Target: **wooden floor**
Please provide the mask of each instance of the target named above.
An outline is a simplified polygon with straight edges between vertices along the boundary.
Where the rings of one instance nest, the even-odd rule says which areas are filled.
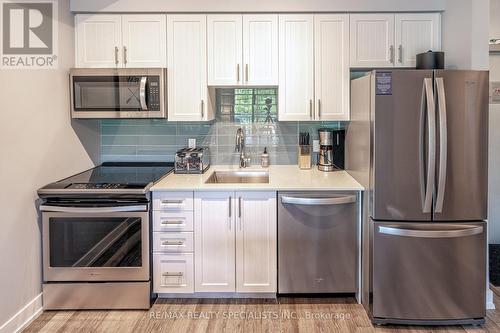
[[[420,327],[386,326],[373,327],[362,306],[355,303],[354,299],[346,298],[315,299],[311,298],[282,298],[275,300],[200,299],[166,299],[158,300],[149,311],[46,311],[23,332],[113,332],[121,333],[132,332],[173,332],[177,333],[190,332],[322,332],[382,332],[389,333],[410,332],[414,333],[427,332],[500,332],[500,297],[495,295],[496,310],[488,310],[486,323],[483,327],[475,326]],[[246,319],[236,317],[246,316]]]

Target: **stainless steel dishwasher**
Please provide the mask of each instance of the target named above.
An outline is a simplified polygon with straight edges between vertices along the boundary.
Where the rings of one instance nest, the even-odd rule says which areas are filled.
[[[278,292],[283,294],[292,293],[353,293],[357,291],[358,200],[356,192],[278,192],[279,203],[278,214]]]

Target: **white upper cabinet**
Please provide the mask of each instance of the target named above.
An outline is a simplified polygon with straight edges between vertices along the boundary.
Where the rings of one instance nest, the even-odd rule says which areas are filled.
[[[313,120],[314,114],[314,82],[313,15],[307,14],[288,14],[284,15],[279,15],[279,121]]]
[[[124,67],[144,67],[148,68],[161,67],[166,67],[166,15],[159,15],[148,14],[146,15],[122,15],[123,53],[123,61]]]
[[[220,15],[207,15],[208,37],[208,85],[239,85],[242,81],[242,15],[228,15],[222,14]]]
[[[315,96],[316,100],[315,119],[322,120],[349,120],[349,93],[350,81],[349,58],[349,17],[346,13],[342,15],[328,14],[314,16],[314,38],[315,60]]]
[[[350,82],[349,59],[349,16],[345,14],[338,14],[298,15],[279,15],[279,121],[334,120],[349,120],[349,90]]]
[[[166,20],[165,15],[159,14],[124,15],[92,14],[78,14],[75,19],[76,25],[76,67],[101,68],[107,68],[116,67],[120,68],[131,67],[166,67]]]
[[[206,27],[206,15],[201,15],[179,14],[179,15],[167,15],[168,85],[168,119],[172,121],[201,121],[212,120],[214,116],[208,106],[207,72]]]
[[[255,15],[243,15],[243,83],[249,85],[278,85],[278,15],[273,15],[257,14]]]
[[[439,13],[422,13],[408,14],[395,14],[395,44],[397,57],[395,65],[399,67],[416,67],[416,54],[422,53],[430,50],[437,51],[441,50],[441,17]]]
[[[76,27],[76,67],[104,68],[107,67],[122,67],[121,55],[122,47],[121,15],[87,14],[78,14],[75,19]]]
[[[277,219],[276,214],[277,210],[276,197],[276,192],[236,192],[235,194],[237,205],[236,228],[236,292],[276,292],[277,274]]]
[[[404,14],[356,14],[350,15],[350,33],[351,67],[375,68],[379,67],[416,67],[416,54],[431,50],[441,50],[441,13],[406,13]]]
[[[238,15],[220,14],[220,15],[207,15],[208,45],[208,86],[240,86],[244,85],[263,86],[278,85],[278,16],[265,14],[245,15]]]
[[[235,292],[235,229],[234,222],[235,218],[234,201],[234,192],[195,192],[194,196],[195,234],[195,292]]]
[[[351,67],[393,67],[395,54],[394,43],[394,14],[354,14],[350,16],[350,47]]]

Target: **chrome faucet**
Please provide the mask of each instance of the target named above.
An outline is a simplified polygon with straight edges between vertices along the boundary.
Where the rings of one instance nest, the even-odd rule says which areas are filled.
[[[236,151],[241,153],[240,154],[240,168],[245,168],[249,166],[250,164],[250,159],[248,155],[246,154],[245,143],[245,135],[243,130],[241,127],[237,129],[236,136]]]

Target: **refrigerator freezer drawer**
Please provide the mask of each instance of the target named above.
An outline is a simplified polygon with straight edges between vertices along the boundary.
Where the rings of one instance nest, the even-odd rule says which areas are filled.
[[[404,321],[425,322],[479,319],[485,317],[486,291],[486,222],[462,223],[403,223],[379,222],[374,224],[373,301],[373,318],[388,322],[399,322]]]

